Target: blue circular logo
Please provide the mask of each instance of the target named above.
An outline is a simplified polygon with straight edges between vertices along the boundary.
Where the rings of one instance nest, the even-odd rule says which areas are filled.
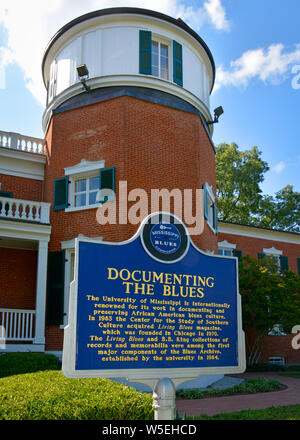
[[[159,252],[165,254],[172,254],[176,252],[180,248],[181,242],[181,235],[179,231],[175,225],[170,223],[156,223],[151,229],[150,236],[150,240],[153,247]]]

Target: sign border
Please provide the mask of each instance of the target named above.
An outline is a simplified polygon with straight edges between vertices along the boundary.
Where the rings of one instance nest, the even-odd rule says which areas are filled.
[[[84,238],[75,238],[75,260],[74,271],[75,275],[74,279],[70,284],[69,309],[69,322],[64,328],[64,336],[62,366],[62,371],[65,376],[69,378],[127,378],[129,381],[146,383],[150,386],[165,377],[170,378],[177,385],[183,382],[194,379],[202,375],[227,374],[234,374],[243,373],[246,368],[245,345],[245,337],[242,324],[241,297],[239,291],[238,268],[238,258],[236,257],[213,255],[206,253],[199,249],[188,235],[189,244],[193,246],[196,250],[207,257],[233,259],[236,261],[237,314],[237,336],[238,366],[212,367],[172,368],[160,368],[118,369],[76,370],[76,354],[77,336],[76,332],[77,328],[77,309],[78,287],[79,247],[79,242],[86,242],[99,244],[99,242],[92,239]],[[108,242],[104,241],[100,243],[104,245],[122,246],[128,244],[137,239],[141,235],[144,224],[148,221],[150,216],[161,213],[152,213],[146,217],[133,237],[123,242]],[[165,264],[170,263],[164,261],[158,260]],[[156,260],[150,253],[151,258]],[[177,218],[178,221],[185,225]]]

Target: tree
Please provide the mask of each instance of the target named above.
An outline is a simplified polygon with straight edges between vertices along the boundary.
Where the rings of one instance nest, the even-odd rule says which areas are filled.
[[[269,168],[266,162],[261,159],[261,153],[256,146],[250,150],[240,151],[238,146],[234,142],[230,145],[223,143],[217,146],[216,153],[216,178],[217,188],[218,210],[220,220],[246,224],[251,223],[251,217],[258,212],[262,196],[262,192],[259,185],[264,179],[264,174]]]
[[[242,300],[242,311],[243,325],[246,336],[246,342],[248,358],[247,360],[248,366],[258,362],[260,358],[264,338],[275,325],[279,324],[283,331],[290,333],[293,326],[300,324],[300,277],[293,272],[288,271],[283,274],[278,273],[278,267],[276,261],[271,258],[259,261],[246,256],[242,260],[239,264],[239,287]]]
[[[256,146],[249,150],[240,151],[238,146],[234,142],[230,145],[223,143],[216,147],[216,176],[219,220],[245,224],[274,229],[278,229],[293,232],[300,232],[300,193],[295,191],[291,185],[287,185],[273,196],[262,194],[260,186],[264,179],[264,173],[269,170],[268,164],[262,160],[260,152]]]
[[[287,231],[300,232],[300,193],[294,191],[293,186],[287,185],[275,194],[276,197],[265,195],[261,201],[257,221],[258,225],[265,227],[284,230]]]

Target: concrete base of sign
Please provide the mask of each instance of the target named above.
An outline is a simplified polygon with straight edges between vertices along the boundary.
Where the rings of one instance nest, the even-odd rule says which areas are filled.
[[[177,389],[205,388],[210,386],[224,377],[224,375],[200,375],[197,379],[193,380],[188,380],[182,383],[175,388]],[[148,386],[146,384],[129,381],[124,378],[114,378],[110,379],[120,383],[130,386],[141,392],[145,392],[152,393],[152,389]]]

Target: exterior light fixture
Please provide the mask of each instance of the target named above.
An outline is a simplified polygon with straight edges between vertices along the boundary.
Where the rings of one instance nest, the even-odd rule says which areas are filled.
[[[220,106],[215,109],[214,110],[214,120],[212,121],[208,121],[207,124],[209,124],[207,125],[216,123],[220,122],[218,121],[220,116],[224,113],[224,111],[222,107],[223,106]]]
[[[86,81],[89,77],[89,72],[87,68],[86,64],[84,64],[77,66],[77,68],[76,68],[78,76],[83,86],[87,92],[90,92],[91,90],[89,86],[87,86]]]

